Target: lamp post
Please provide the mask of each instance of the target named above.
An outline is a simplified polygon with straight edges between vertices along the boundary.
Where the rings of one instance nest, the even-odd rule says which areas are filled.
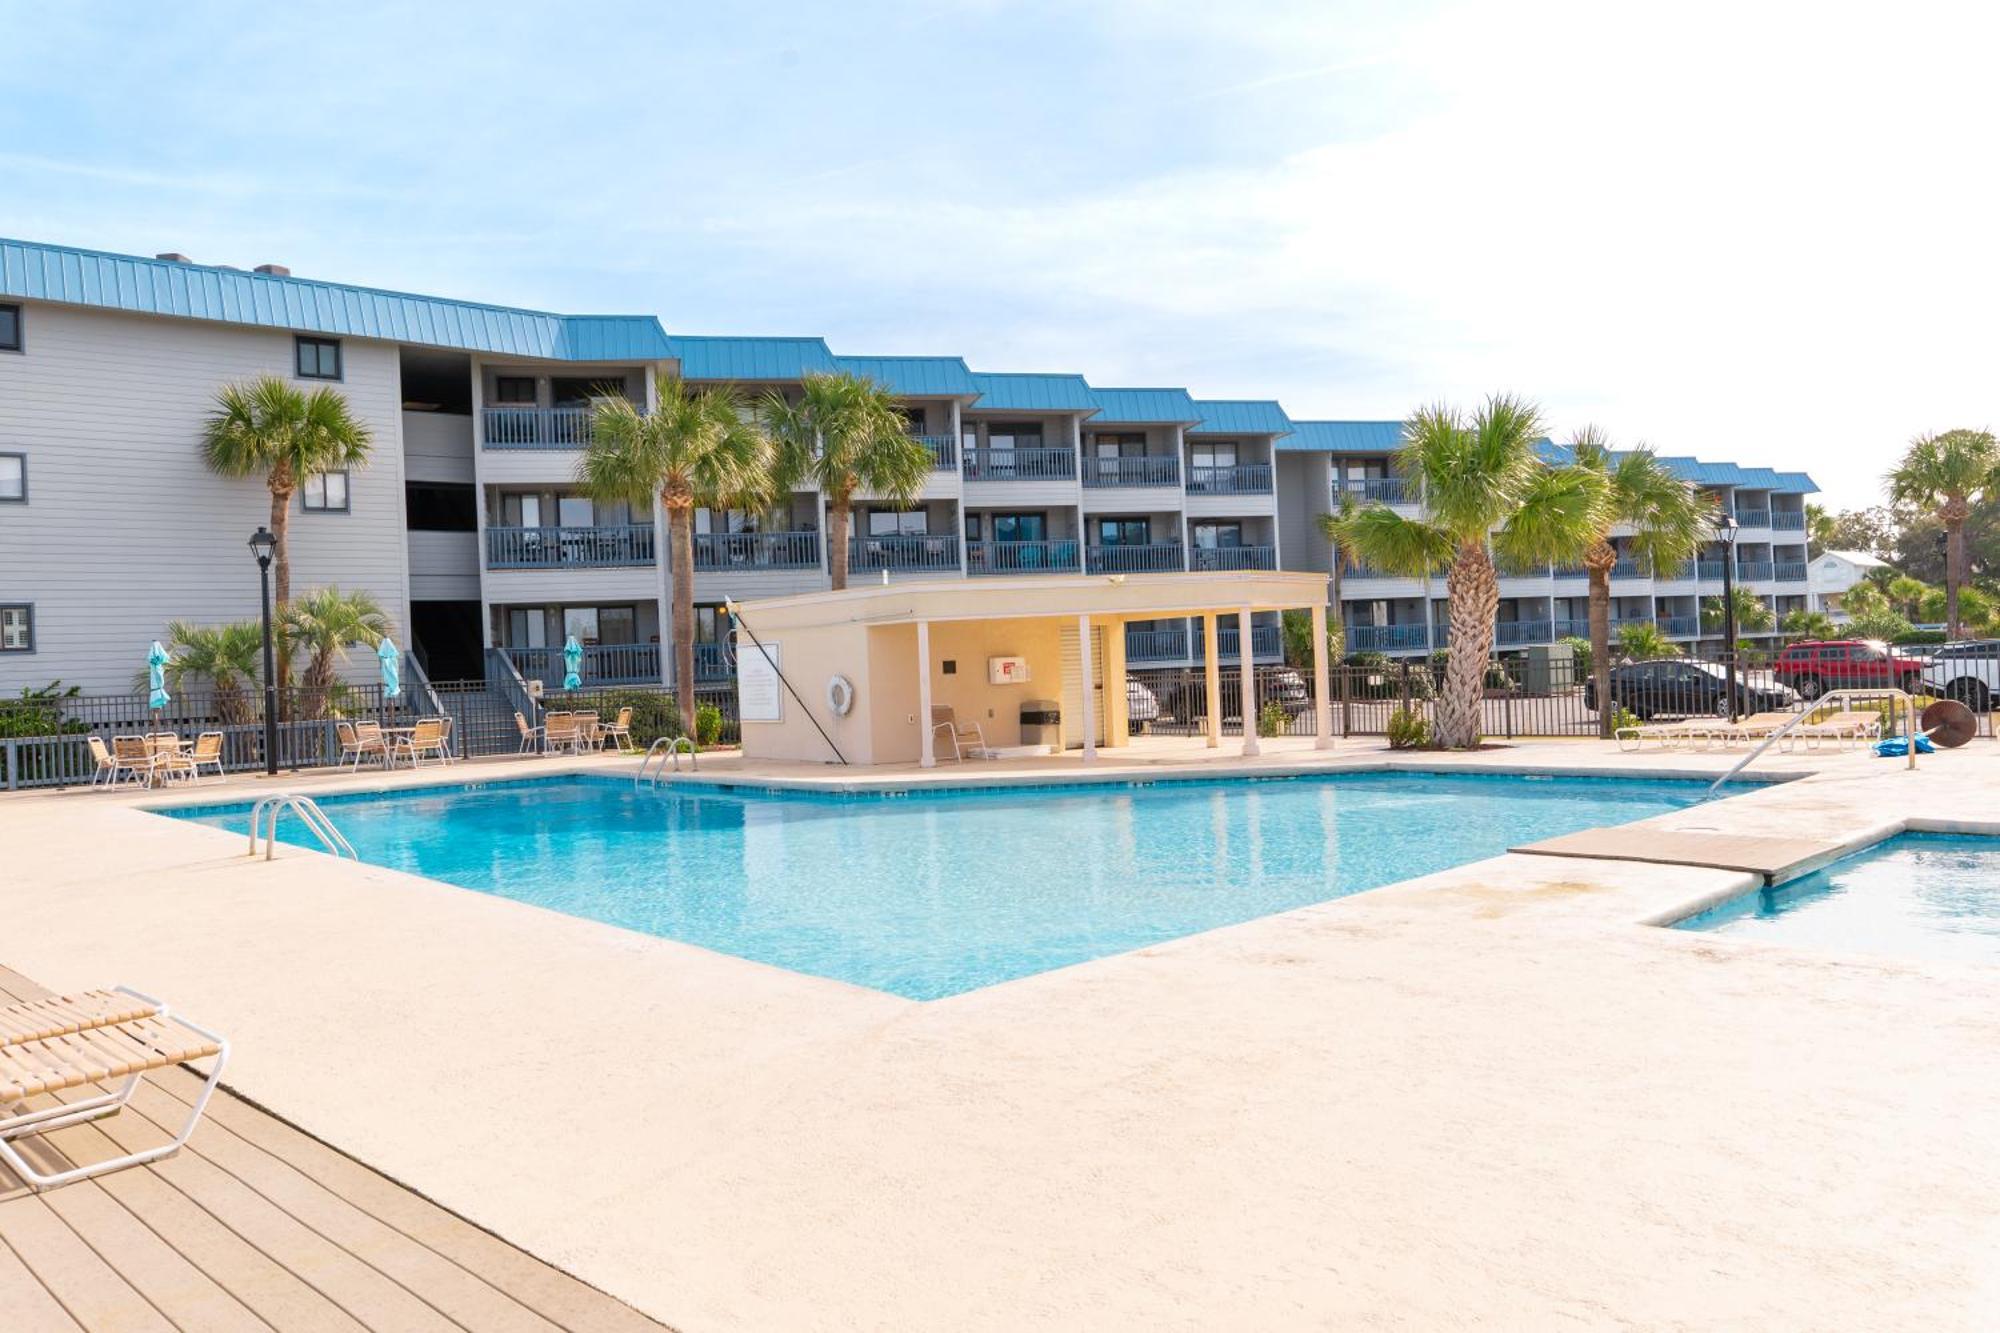
[[[1723,578],[1723,610],[1725,685],[1727,717],[1732,724],[1737,720],[1736,655],[1737,631],[1734,601],[1734,545],[1738,532],[1736,520],[1728,512],[1721,512],[1715,520],[1716,531],[1724,545]]]
[[[265,769],[267,776],[275,777],[278,772],[277,741],[277,688],[269,570],[277,539],[261,525],[249,539],[248,544],[254,553],[260,570],[264,691],[264,739]]]

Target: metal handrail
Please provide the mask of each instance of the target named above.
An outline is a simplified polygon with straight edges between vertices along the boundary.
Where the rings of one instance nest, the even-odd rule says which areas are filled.
[[[1712,783],[1705,793],[1703,800],[1712,799],[1720,788],[1735,777],[1792,730],[1832,701],[1851,702],[1857,697],[1888,698],[1893,705],[1908,704],[1913,715],[1913,697],[1900,689],[1853,689],[1830,691],[1805,704],[1794,717],[1768,736],[1731,769]],[[1914,719],[1909,725],[1914,733]],[[1915,747],[1911,746],[1913,757]]]
[[[268,810],[268,822],[265,828],[265,860],[273,859],[278,821],[286,809],[294,812],[327,851],[336,856],[359,860],[358,854],[311,797],[293,793],[281,793],[260,798],[252,807],[247,855],[255,857],[260,824],[265,824],[265,815]]]
[[[635,788],[646,780],[648,767],[657,755],[660,759],[659,768],[653,778],[655,784],[664,777],[669,759],[676,774],[680,771],[679,758],[681,747],[685,745],[690,761],[690,771],[698,771],[698,751],[693,742],[688,736],[657,736],[649,745],[635,776]]]

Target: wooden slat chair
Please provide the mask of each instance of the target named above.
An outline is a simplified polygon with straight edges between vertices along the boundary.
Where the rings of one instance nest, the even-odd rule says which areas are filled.
[[[191,780],[195,774],[194,766],[177,732],[159,732],[148,735],[147,740],[154,778]]]
[[[0,1106],[17,1112],[0,1118],[0,1161],[34,1189],[45,1189],[162,1158],[184,1146],[199,1121],[228,1061],[228,1042],[218,1034],[170,1014],[163,1002],[122,987],[28,1002],[0,1010]],[[182,1128],[168,1143],[90,1164],[51,1172],[40,1170],[22,1155],[13,1140],[118,1113],[129,1102],[144,1074],[198,1060],[212,1060],[212,1066]],[[115,1082],[120,1086],[92,1096],[35,1109],[22,1109],[29,1100]]]
[[[147,737],[140,735],[120,735],[113,738],[112,749],[115,762],[119,769],[129,774],[143,785],[150,786],[153,774],[153,753]]]
[[[934,734],[940,735],[950,742],[953,760],[962,762],[967,752],[983,757],[989,750],[982,727],[978,722],[960,723],[952,706],[933,706],[931,710],[931,727]],[[943,758],[941,751],[936,757]]]
[[[204,769],[213,768],[215,777],[220,780],[226,777],[223,760],[225,733],[218,731],[207,731],[199,734],[188,757],[195,778],[200,779]]]
[[[543,726],[543,754],[555,754],[564,749],[573,747],[576,733],[575,714],[565,711],[553,711],[546,714]]]
[[[631,738],[631,730],[634,708],[630,706],[623,706],[618,710],[614,721],[599,728],[602,745],[615,748],[620,752],[632,752],[635,748]]]
[[[571,744],[574,751],[579,754],[588,749],[596,749],[601,742],[599,716],[593,709],[572,714],[574,732]]]
[[[523,713],[517,710],[513,714],[520,737],[519,754],[537,753],[543,748],[543,728],[538,725],[531,725]]]
[[[418,765],[426,754],[440,763],[448,762],[445,722],[439,718],[423,718],[418,720],[410,734],[397,738],[396,752],[408,756],[413,767]]]

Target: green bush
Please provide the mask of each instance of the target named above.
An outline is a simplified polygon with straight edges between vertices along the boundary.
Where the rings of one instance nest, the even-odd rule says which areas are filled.
[[[1399,708],[1392,713],[1387,724],[1386,731],[1389,748],[1394,749],[1427,748],[1430,744],[1431,730],[1428,718],[1408,710]]]
[[[724,719],[720,708],[710,703],[699,703],[696,708],[695,721],[697,744],[704,749],[712,747],[719,741],[723,727]]]
[[[1898,645],[1919,645],[1940,644],[1946,642],[1947,636],[1944,630],[1913,630],[1898,636],[1892,641]]]
[[[1257,732],[1260,737],[1270,738],[1280,736],[1286,731],[1289,721],[1289,716],[1281,704],[1275,701],[1269,701],[1259,711],[1257,721]]]
[[[1590,642],[1587,638],[1575,636],[1566,636],[1556,641],[1560,644],[1566,645],[1571,649],[1573,664],[1573,682],[1579,684],[1591,678],[1594,672],[1594,658]]]
[[[64,687],[58,679],[43,687],[23,687],[16,698],[0,698],[0,737],[24,738],[83,732],[89,729],[81,722],[62,723],[64,702],[80,696],[80,686]]]
[[[546,711],[595,710],[604,721],[613,718],[622,707],[633,708],[631,739],[642,750],[660,737],[675,737],[684,734],[676,699],[671,692],[653,689],[630,688],[588,692],[550,692],[541,702]]]

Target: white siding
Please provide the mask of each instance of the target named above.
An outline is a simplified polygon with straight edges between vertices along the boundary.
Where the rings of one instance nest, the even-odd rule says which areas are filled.
[[[126,691],[148,645],[172,618],[214,624],[258,615],[258,572],[245,540],[269,515],[269,495],[259,479],[227,480],[208,472],[199,453],[199,432],[219,386],[267,372],[289,376],[294,368],[293,338],[286,332],[27,302],[25,355],[0,355],[0,449],[29,455],[30,503],[0,508],[0,600],[35,603],[37,651],[31,655],[0,654],[0,692],[60,679],[91,692]],[[306,515],[293,505],[291,544],[294,592],[329,583],[373,593],[395,622],[398,641],[408,644],[399,362],[394,344],[343,339],[343,394],[376,435],[372,464],[351,477],[351,513]]]

